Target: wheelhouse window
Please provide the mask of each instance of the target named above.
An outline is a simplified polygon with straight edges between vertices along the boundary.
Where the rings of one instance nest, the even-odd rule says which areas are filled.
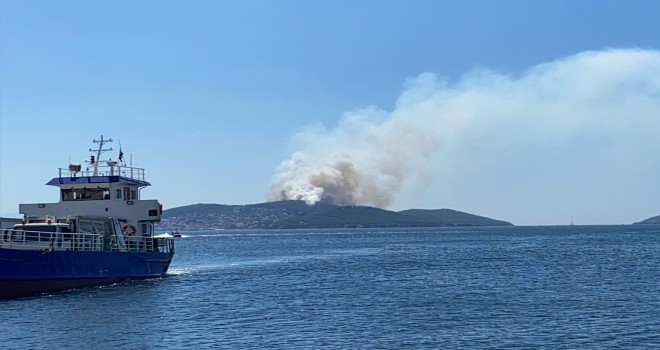
[[[91,200],[97,200],[110,199],[110,190],[107,188],[102,188],[99,187],[95,188],[81,188],[61,189],[61,197],[63,201]]]

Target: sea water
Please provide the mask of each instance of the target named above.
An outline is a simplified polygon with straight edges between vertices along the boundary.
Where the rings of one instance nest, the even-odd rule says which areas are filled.
[[[176,239],[176,253],[167,278],[114,285],[20,299],[0,301],[2,349],[218,349],[660,349],[660,226],[613,226],[291,230],[184,232],[184,237]]]

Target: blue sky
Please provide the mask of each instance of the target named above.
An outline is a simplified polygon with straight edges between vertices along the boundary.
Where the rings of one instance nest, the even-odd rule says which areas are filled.
[[[105,135],[121,142],[123,151],[144,169],[153,186],[143,192],[144,198],[157,198],[168,208],[198,203],[249,204],[276,198],[282,193],[308,200],[302,193],[315,193],[395,210],[414,208],[450,208],[526,225],[567,224],[572,216],[577,224],[624,224],[659,215],[660,161],[656,160],[660,127],[658,1],[104,1],[0,1],[0,215],[17,215],[18,203],[56,202],[57,190],[43,185],[63,166],[88,159],[92,139]],[[353,174],[357,185],[336,175]]]

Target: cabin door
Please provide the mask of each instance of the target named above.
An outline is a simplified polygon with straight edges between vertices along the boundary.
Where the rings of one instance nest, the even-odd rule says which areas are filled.
[[[138,224],[139,228],[138,226],[139,233],[143,236],[151,236],[153,233],[153,225],[151,222],[145,221],[139,221]]]

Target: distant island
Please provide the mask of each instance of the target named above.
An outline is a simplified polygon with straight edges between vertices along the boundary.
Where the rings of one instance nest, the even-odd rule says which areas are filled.
[[[514,226],[511,223],[448,209],[412,209],[395,212],[367,206],[342,206],[320,203],[311,206],[302,201],[288,200],[247,205],[197,204],[163,210],[162,220],[156,228],[161,231],[189,230],[246,229],[283,229],[306,228],[355,228],[416,227],[471,226]]]
[[[639,222],[633,223],[636,224],[660,224],[660,215],[658,216],[652,217],[648,219]]]

